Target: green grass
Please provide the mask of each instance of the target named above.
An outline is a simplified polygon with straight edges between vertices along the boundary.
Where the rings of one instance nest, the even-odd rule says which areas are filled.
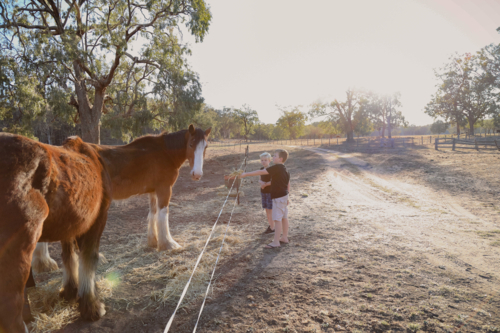
[[[415,323],[411,323],[407,325],[408,329],[412,332],[416,332],[420,329],[420,325]]]

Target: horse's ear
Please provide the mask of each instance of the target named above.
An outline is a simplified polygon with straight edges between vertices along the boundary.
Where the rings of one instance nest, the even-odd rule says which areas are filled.
[[[211,127],[209,128],[205,131],[205,136],[207,136],[208,137],[211,131]]]
[[[189,129],[189,133],[192,135],[196,134],[195,133],[195,128],[192,123],[191,125],[190,123]]]

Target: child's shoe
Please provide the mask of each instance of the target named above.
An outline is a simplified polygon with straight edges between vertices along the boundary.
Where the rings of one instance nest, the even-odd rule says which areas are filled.
[[[264,233],[264,234],[268,234],[273,233],[276,231],[272,229],[271,229],[269,225],[268,227]]]

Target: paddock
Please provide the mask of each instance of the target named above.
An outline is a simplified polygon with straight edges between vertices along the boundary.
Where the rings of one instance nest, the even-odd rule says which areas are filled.
[[[255,179],[245,178],[241,187],[245,194],[236,207],[218,268],[197,332],[307,332],[360,331],[451,331],[464,325],[471,331],[487,331],[500,326],[498,269],[495,263],[498,257],[500,236],[494,224],[500,215],[494,200],[488,200],[499,185],[497,171],[484,168],[499,157],[497,153],[436,151],[431,148],[368,153],[338,154],[308,146],[310,150],[289,147],[291,154],[287,166],[292,174],[291,243],[276,251],[266,251],[262,249],[271,236],[262,234],[266,224]],[[243,153],[221,147],[207,150],[203,180],[191,183],[187,167],[181,168],[179,179],[174,187],[170,218],[172,236],[183,248],[161,252],[148,248],[144,231],[148,209],[148,197],[138,197],[112,203],[100,250],[110,262],[98,267],[97,279],[108,314],[100,320],[92,323],[80,320],[76,309],[61,303],[56,296],[60,272],[43,273],[35,277],[39,287],[30,291],[33,310],[38,316],[34,326],[34,332],[57,331],[64,327],[64,332],[96,331],[103,332],[163,332],[222,204],[226,193],[223,176],[241,163]],[[192,332],[230,211],[226,209],[222,215],[220,224],[196,272],[186,297],[174,320],[171,332]],[[258,169],[258,154],[276,147],[270,145],[252,145],[248,170]],[[60,263],[58,244],[50,244],[51,256]],[[470,190],[467,195],[460,191],[462,184]],[[471,163],[482,167],[472,170]],[[453,197],[460,194],[462,202]]]

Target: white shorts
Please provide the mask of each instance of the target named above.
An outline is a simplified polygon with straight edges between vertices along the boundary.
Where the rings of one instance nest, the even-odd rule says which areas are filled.
[[[272,199],[272,217],[273,221],[282,221],[283,218],[288,218],[288,195],[278,198]]]

